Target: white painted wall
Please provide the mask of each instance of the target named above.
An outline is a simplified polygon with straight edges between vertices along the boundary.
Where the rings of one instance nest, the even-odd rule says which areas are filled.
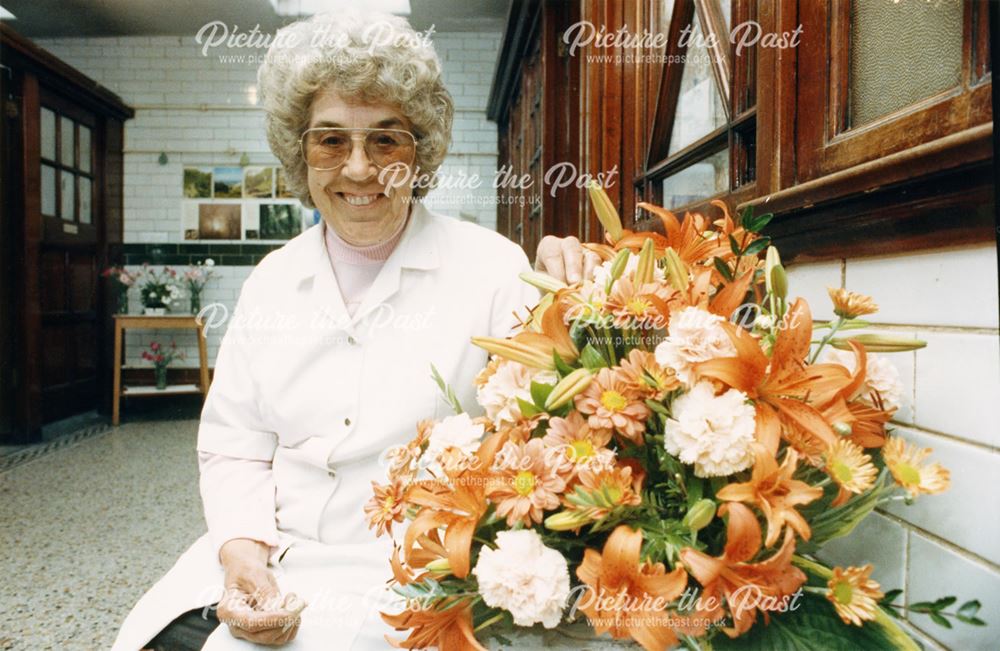
[[[263,52],[218,48],[205,57],[193,36],[177,36],[50,39],[37,41],[39,45],[115,92],[137,111],[134,119],[126,122],[124,161],[124,243],[181,243],[182,169],[190,166],[237,165],[245,152],[251,165],[278,165],[265,140],[263,111],[256,105],[256,59]],[[456,106],[452,146],[442,168],[443,173],[477,175],[484,180],[477,190],[439,188],[428,194],[427,203],[432,210],[474,221],[493,230],[496,224],[496,192],[491,183],[496,166],[496,125],[486,119],[485,110],[501,34],[491,32],[436,33],[432,38],[442,63],[445,82],[453,97]],[[186,337],[177,333],[139,332],[127,335],[128,365],[147,366],[139,357],[141,345],[155,339],[165,343],[174,340],[186,350],[186,359],[177,366],[197,366],[198,359],[194,336]],[[202,303],[222,302],[231,310],[250,267],[217,267],[217,277],[206,289]],[[213,365],[221,333],[214,331],[209,336],[209,362]],[[167,165],[159,165],[160,152],[167,153]],[[132,297],[133,311],[139,310],[137,295]]]
[[[873,296],[881,310],[870,317],[875,332],[926,339],[928,346],[915,352],[887,354],[900,371],[905,387],[903,405],[892,424],[895,433],[920,446],[933,448],[933,457],[951,470],[951,490],[941,495],[920,497],[913,506],[896,503],[872,516],[849,537],[833,542],[825,549],[827,561],[859,565],[869,561],[877,567],[874,577],[886,589],[903,588],[908,604],[954,594],[961,602],[978,597],[983,604],[981,618],[989,623],[988,629],[957,624],[949,631],[933,624],[926,615],[912,614],[909,624],[930,649],[995,649],[996,626],[1000,626],[1000,372],[996,247],[985,245],[871,258],[848,258],[832,262],[789,266],[790,295],[806,297],[817,319],[833,318],[826,286],[843,287]]]

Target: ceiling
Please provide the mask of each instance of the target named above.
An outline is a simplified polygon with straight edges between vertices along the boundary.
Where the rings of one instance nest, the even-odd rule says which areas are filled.
[[[248,31],[257,24],[261,32],[270,33],[295,18],[277,15],[271,0],[176,0],[172,2],[161,0],[0,0],[0,4],[15,16],[15,20],[5,21],[21,34],[31,38],[120,36],[135,35],[194,35],[206,23],[221,21]],[[434,26],[434,32],[503,31],[510,0],[410,0],[411,13],[408,20],[420,32]]]

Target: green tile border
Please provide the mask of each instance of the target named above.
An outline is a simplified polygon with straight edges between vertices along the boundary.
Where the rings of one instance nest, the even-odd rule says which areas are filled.
[[[272,251],[282,247],[284,243],[228,243],[206,244],[174,243],[127,243],[111,247],[111,257],[122,264],[129,265],[139,265],[145,262],[155,265],[164,265],[183,266],[195,264],[211,257],[218,266],[253,266],[259,263],[262,258]]]

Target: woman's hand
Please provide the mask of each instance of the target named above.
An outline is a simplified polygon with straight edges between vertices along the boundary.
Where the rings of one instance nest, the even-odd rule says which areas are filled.
[[[226,624],[234,637],[265,645],[283,645],[294,639],[297,633],[300,621],[299,614],[306,605],[292,593],[282,598],[274,574],[267,568],[268,546],[258,541],[246,539],[234,539],[225,543],[220,551],[220,559],[225,571],[225,595],[216,608],[219,621]]]
[[[559,280],[572,285],[578,282],[583,278],[589,278],[593,270],[600,262],[600,258],[594,253],[583,248],[579,240],[573,236],[561,238],[549,235],[542,238],[538,246],[535,259],[535,270],[545,273]]]

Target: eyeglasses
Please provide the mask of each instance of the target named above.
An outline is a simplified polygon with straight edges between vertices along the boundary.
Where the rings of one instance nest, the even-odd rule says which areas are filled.
[[[350,129],[321,127],[306,130],[299,139],[302,156],[308,167],[318,171],[328,171],[338,169],[346,163],[353,150],[354,139],[362,139],[365,152],[370,162],[381,169],[399,165],[412,165],[415,159],[416,143],[414,135],[408,131],[397,129],[369,128]]]

